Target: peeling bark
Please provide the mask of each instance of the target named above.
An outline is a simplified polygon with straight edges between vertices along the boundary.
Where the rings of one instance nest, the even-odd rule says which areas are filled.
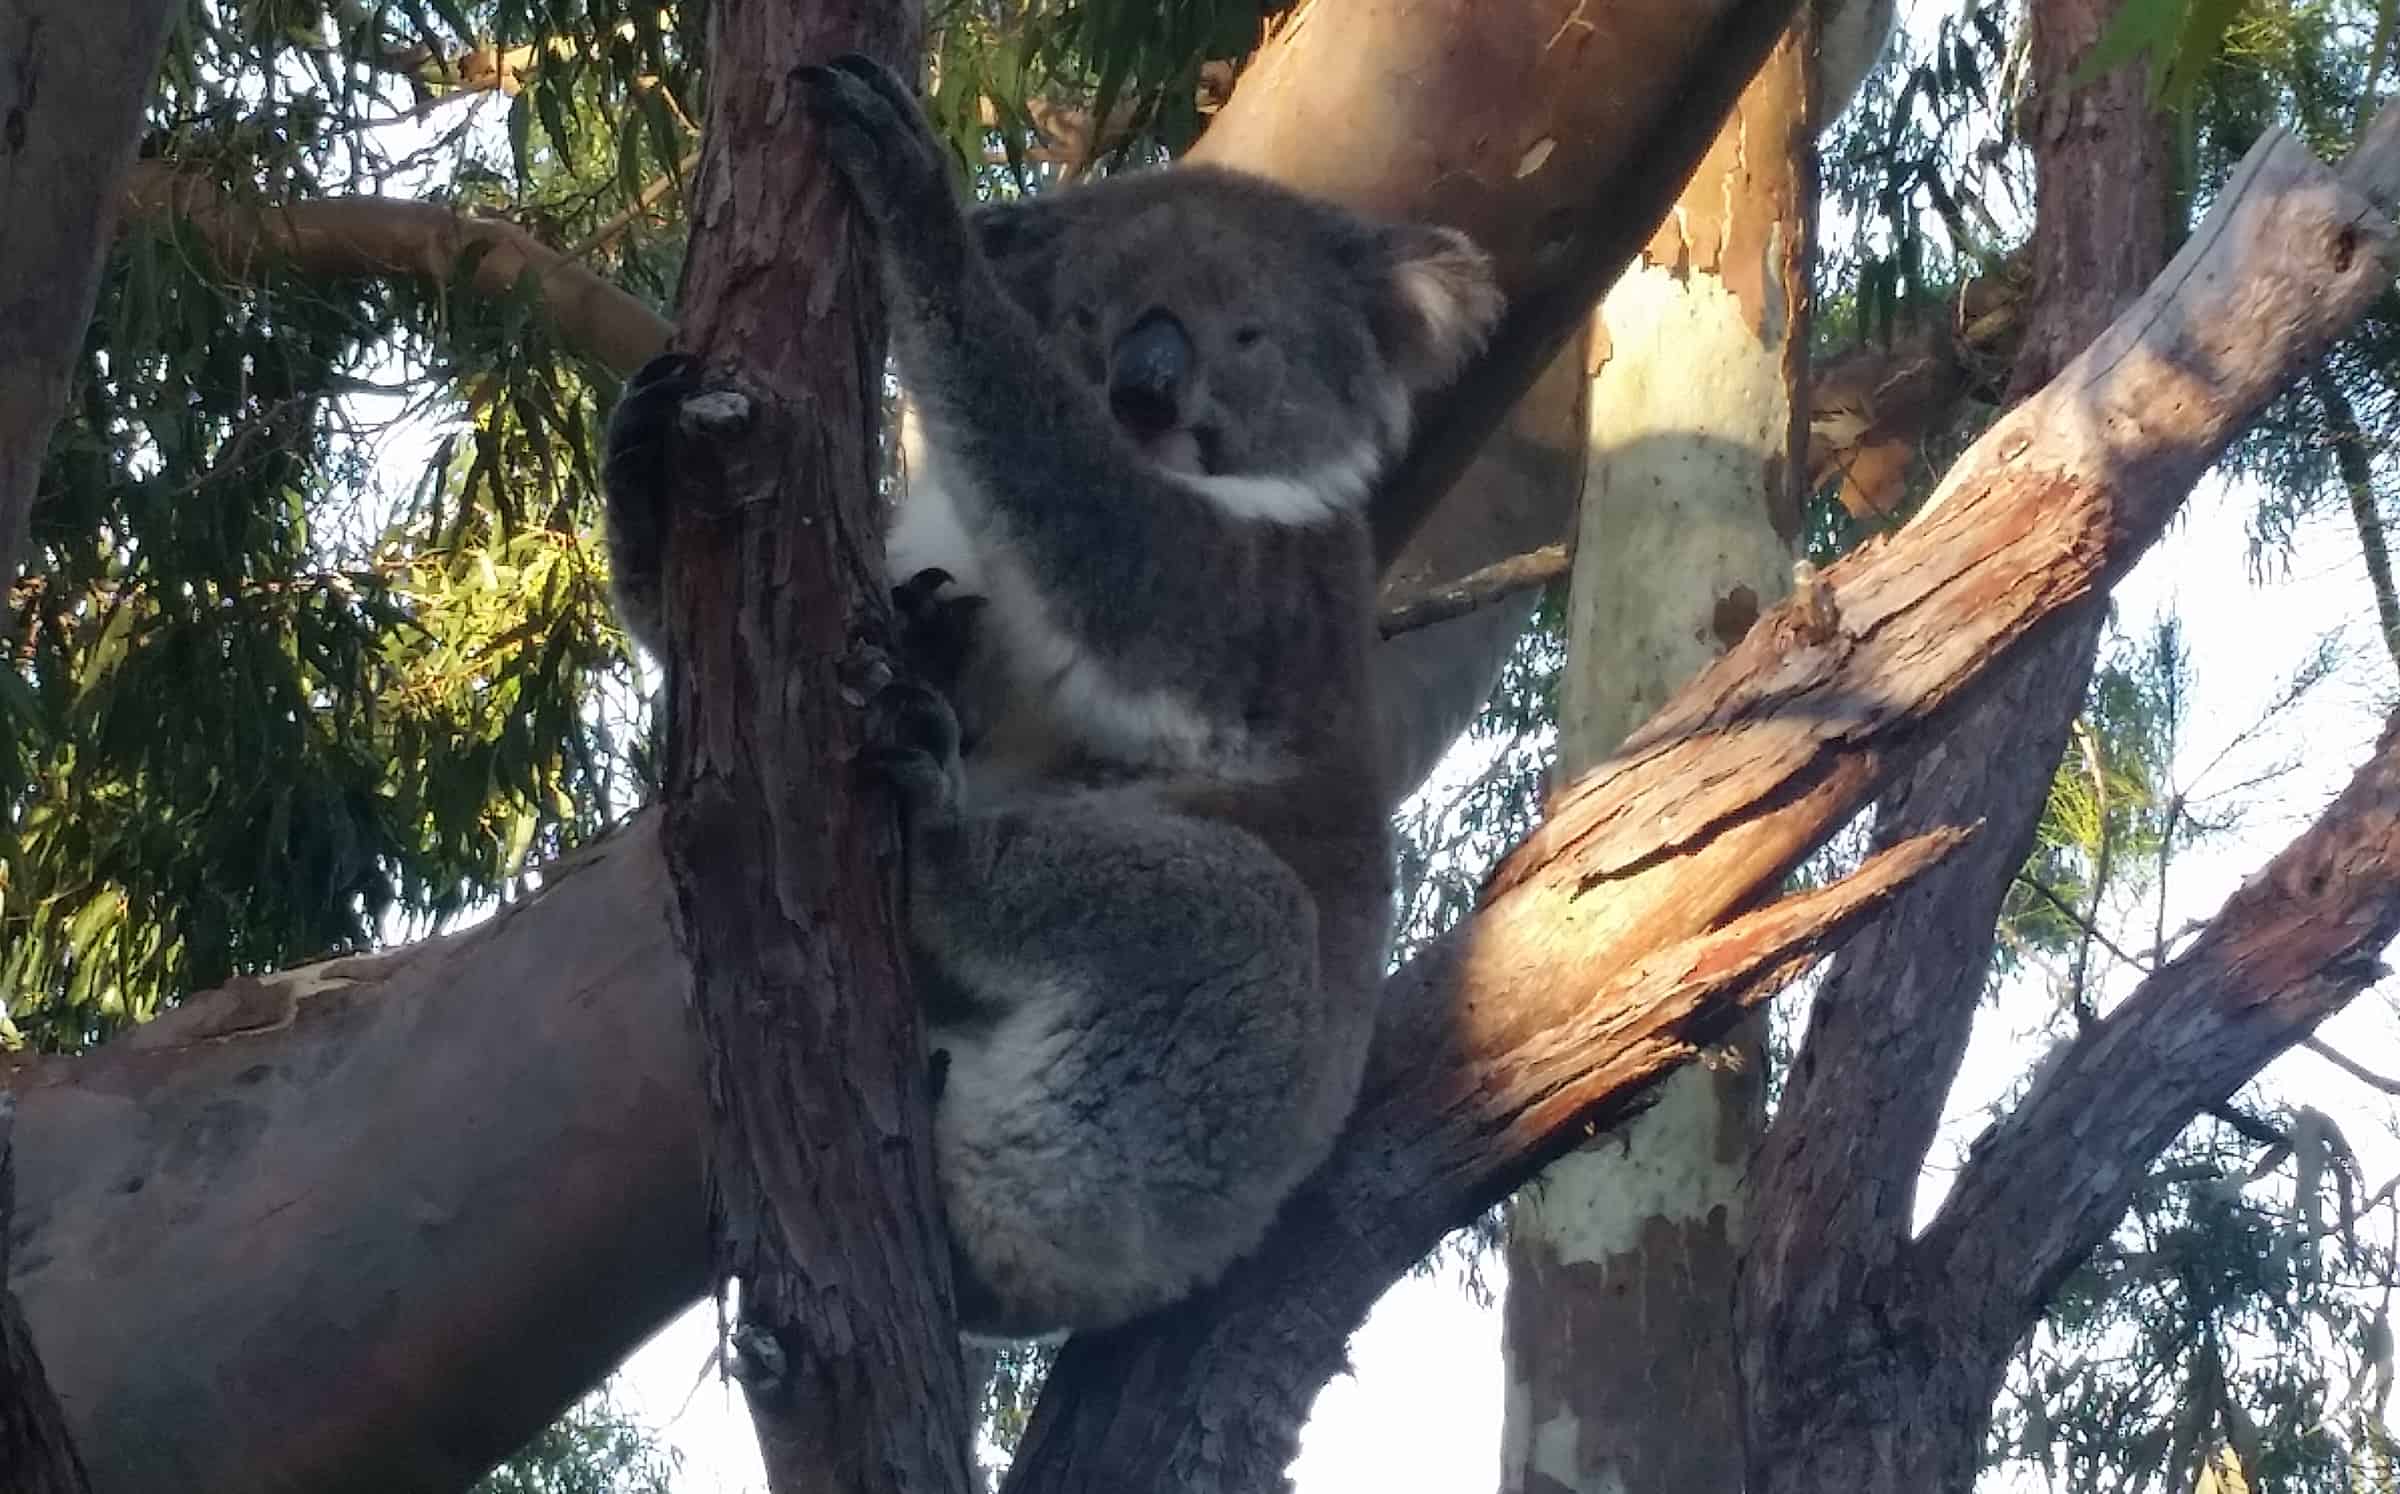
[[[2358,194],[2391,200],[2397,123],[2385,120],[2338,185],[2280,136],[2263,145],[2151,298],[1964,464],[1926,522],[1866,552],[1776,614],[1559,808],[1497,881],[1483,914],[1391,985],[1370,1095],[1334,1164],[1296,1201],[1275,1243],[1221,1290],[1138,1332],[1072,1346],[1047,1398],[1021,1488],[1062,1486],[1069,1475],[1143,1489],[1267,1461],[1367,1303],[1436,1236],[1595,1125],[1605,1125],[1771,981],[1939,848],[1876,863],[1866,882],[1745,915],[1798,855],[1855,807],[1970,679],[2060,610],[2121,574],[2232,432],[2384,284],[2391,233]],[[98,1489],[318,1490],[362,1477],[405,1479],[361,1456],[373,1444],[418,1461],[435,1489],[468,1445],[524,1436],[558,1403],[548,1332],[603,1364],[700,1279],[706,1259],[688,1201],[699,1191],[697,1070],[664,1060],[681,1033],[658,871],[639,841],[621,838],[525,908],[467,936],[209,996],[89,1058],[15,1069],[27,1163],[21,1296],[88,1457]],[[1148,1461],[1183,1433],[1204,1440],[1195,1462]],[[78,1345],[95,1324],[135,1349],[118,1355]],[[546,1205],[562,1189],[589,1226],[561,1225]],[[132,1458],[170,1470],[171,1482],[126,1476]],[[251,1416],[290,1417],[271,1447]],[[188,1360],[140,1351],[172,1338]],[[373,1033],[381,1069],[360,1062]]]
[[[2071,722],[2080,709],[2106,611],[2096,597],[2076,605],[1992,682],[1878,806],[1876,844],[1898,843],[1939,826],[1981,824],[1977,843],[1901,895],[1893,914],[1842,952],[1819,989],[1808,1032],[1755,1173],[1758,1233],[1735,1295],[1749,1425],[1749,1481],[1761,1491],[1855,1488],[1863,1494],[1968,1487],[1997,1388],[1996,1360],[1952,1357],[1940,1323],[1891,1308],[1912,1271],[1916,1189],[1983,992],[2001,905],[2030,848]],[[2074,124],[2035,139],[2038,214],[2031,251],[2032,295],[2018,388],[2037,388],[2054,374],[2060,349],[2085,345],[2149,282],[2165,252],[2169,146],[2140,69],[2121,68],[2050,114]],[[2111,14],[2106,0],[2037,0],[2031,11],[2035,71],[2047,90],[2058,91]]]
[[[1602,759],[1671,693],[1732,645],[1790,588],[1807,408],[1808,254],[1814,214],[1813,28],[1804,15],[1753,79],[1674,209],[1598,310],[1586,471],[1567,609],[1568,659],[1559,694],[1560,770],[1575,775]],[[1511,1203],[1504,1250],[1502,1491],[1668,1489],[1698,1494],[1741,1488],[1741,1422],[1730,1309],[1735,1260],[1745,1238],[1746,1164],[1763,1120],[1764,1046],[1755,1021],[1660,1086],[1651,1106],[1619,1129],[1560,1159]]]
[[[900,933],[899,838],[889,804],[855,769],[864,741],[858,638],[888,617],[877,484],[884,341],[876,264],[847,189],[821,154],[787,75],[794,61],[863,50],[897,66],[918,55],[918,7],[861,0],[717,0],[711,14],[708,111],[676,340],[750,393],[751,413],[739,435],[707,443],[725,469],[684,473],[665,556],[670,713],[662,780],[663,840],[703,1043],[712,1131],[708,1173],[716,1274],[742,1287],[735,1352],[772,1490],[931,1494],[971,1489],[966,1402],[942,1216],[933,1176],[928,1071]]]

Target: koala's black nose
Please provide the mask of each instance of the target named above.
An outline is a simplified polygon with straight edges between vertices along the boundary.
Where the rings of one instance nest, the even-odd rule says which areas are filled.
[[[1194,348],[1181,322],[1164,309],[1152,309],[1117,339],[1111,354],[1109,393],[1111,407],[1118,419],[1137,435],[1154,436],[1176,427],[1182,394],[1193,367]]]

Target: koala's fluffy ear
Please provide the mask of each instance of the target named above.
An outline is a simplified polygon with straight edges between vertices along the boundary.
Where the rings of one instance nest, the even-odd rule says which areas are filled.
[[[1503,310],[1503,298],[1495,282],[1489,256],[1462,231],[1435,225],[1399,224],[1378,230],[1375,251],[1386,280],[1385,293],[1377,298],[1374,317],[1377,336],[1394,368],[1413,390],[1426,391],[1445,385],[1480,348]]]

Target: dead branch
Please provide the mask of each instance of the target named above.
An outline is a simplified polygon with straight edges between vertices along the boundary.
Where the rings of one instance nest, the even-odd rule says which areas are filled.
[[[1389,638],[1464,615],[1514,595],[1551,584],[1567,575],[1572,560],[1565,545],[1556,543],[1489,565],[1451,582],[1384,606],[1377,617],[1380,636]]]
[[[2374,207],[2400,187],[2400,108],[2391,110],[2338,178],[2287,134],[2261,139],[2178,258],[2110,330],[1971,449],[1909,530],[1862,548],[1766,618],[1604,764],[1558,797],[1547,823],[1501,865],[1474,920],[1398,974],[1388,989],[1367,1091],[1335,1156],[1293,1203],[1260,1255],[1219,1292],[1170,1320],[1066,1348],[1010,1478],[1012,1491],[1081,1491],[1175,1467],[1184,1488],[1246,1488],[1288,1462],[1301,1416],[1282,1378],[1331,1369],[1374,1296],[1436,1241],[1586,1129],[1610,1124],[1668,1066],[1650,1008],[1614,1012],[1587,1006],[1594,980],[1703,932],[1773,891],[1790,867],[1861,805],[1901,754],[1988,669],[2126,571],[2239,428],[2389,282],[2394,231]],[[1527,1081],[1562,1041],[1607,1082],[1569,1097]],[[1128,1397],[1171,1376],[1197,1415],[1170,1425],[1130,1415]],[[1721,1032],[1738,1004],[1725,999],[1669,1027],[1677,1041]]]

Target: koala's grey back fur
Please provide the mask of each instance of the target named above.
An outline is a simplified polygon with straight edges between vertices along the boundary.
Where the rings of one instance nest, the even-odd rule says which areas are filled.
[[[909,926],[941,1070],[935,1151],[969,1331],[1009,1337],[1106,1326],[1170,1303],[1213,1280],[1259,1241],[1284,1197],[1324,1158],[1356,1095],[1386,952],[1393,875],[1369,681],[1374,575],[1362,506],[1406,442],[1412,400],[1446,380],[1498,310],[1482,255],[1447,231],[1378,223],[1236,174],[1187,166],[959,214],[912,102],[863,67],[826,81],[827,143],[875,225],[910,418],[908,489],[889,539],[895,581],[937,565],[987,602],[953,699],[970,732],[962,795],[911,816]],[[655,591],[656,565],[612,470],[611,513],[623,596]],[[1163,345],[1174,377],[1144,384],[1139,422],[1122,405],[1134,348],[1152,373]]]

